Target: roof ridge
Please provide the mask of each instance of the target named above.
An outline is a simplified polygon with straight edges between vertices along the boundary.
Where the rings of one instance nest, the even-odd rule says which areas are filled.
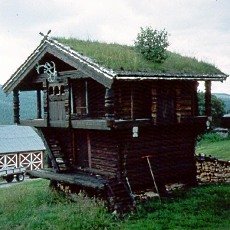
[[[113,78],[114,77],[118,74],[117,73],[111,69],[109,69],[96,63],[93,59],[84,55],[80,54],[80,53],[69,46],[63,44],[59,42],[55,39],[48,36],[48,37],[45,38],[45,40],[48,44],[49,43],[56,45],[60,47],[70,54],[74,55],[76,57],[81,60],[82,60],[93,67],[98,69],[104,73],[107,74]]]

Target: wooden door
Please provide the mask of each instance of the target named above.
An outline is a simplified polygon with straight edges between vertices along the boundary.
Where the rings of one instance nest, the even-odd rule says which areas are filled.
[[[49,101],[49,120],[51,124],[56,122],[57,123],[61,123],[65,121],[66,117],[65,105],[66,95],[64,89],[64,85],[62,84],[50,84],[49,87],[49,92],[48,90],[49,96],[48,95]]]

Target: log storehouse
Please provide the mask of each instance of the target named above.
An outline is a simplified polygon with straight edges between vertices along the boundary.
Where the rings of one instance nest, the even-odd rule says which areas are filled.
[[[211,81],[224,81],[227,76],[214,67],[207,69],[208,64],[191,59],[198,67],[189,66],[186,58],[178,55],[184,62],[180,65],[174,63],[171,56],[163,64],[155,64],[145,60],[136,53],[133,47],[72,39],[44,37],[40,44],[16,71],[4,85],[3,90],[8,94],[13,92],[14,124],[36,127],[44,138],[48,147],[49,165],[53,170],[42,170],[32,171],[31,175],[52,180],[53,184],[57,183],[68,186],[71,190],[76,191],[83,189],[108,198],[109,206],[118,210],[131,208],[134,204],[134,198],[136,194],[153,190],[161,195],[166,193],[166,185],[174,183],[182,183],[190,186],[196,184],[195,145],[197,136],[206,129],[207,122],[211,116]],[[21,91],[37,91],[37,119],[20,120],[20,95]],[[198,116],[198,104],[197,93],[198,81],[205,81],[206,116]],[[167,70],[167,64],[172,67]]]

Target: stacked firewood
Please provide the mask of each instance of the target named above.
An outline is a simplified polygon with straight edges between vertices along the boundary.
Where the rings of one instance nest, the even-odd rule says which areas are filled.
[[[215,183],[226,182],[230,182],[230,162],[228,161],[219,160],[210,156],[203,155],[199,155],[197,156],[196,157],[197,177],[198,182],[201,183]]]

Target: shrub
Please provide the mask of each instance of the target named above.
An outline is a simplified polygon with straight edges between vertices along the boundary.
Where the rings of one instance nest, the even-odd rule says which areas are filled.
[[[141,27],[141,31],[138,34],[135,42],[135,46],[138,52],[139,52],[148,60],[150,60],[157,63],[162,63],[167,57],[166,49],[169,45],[168,40],[168,34],[166,30],[165,29],[160,31],[156,30],[157,29],[154,30],[150,27],[146,27],[145,29]]]

